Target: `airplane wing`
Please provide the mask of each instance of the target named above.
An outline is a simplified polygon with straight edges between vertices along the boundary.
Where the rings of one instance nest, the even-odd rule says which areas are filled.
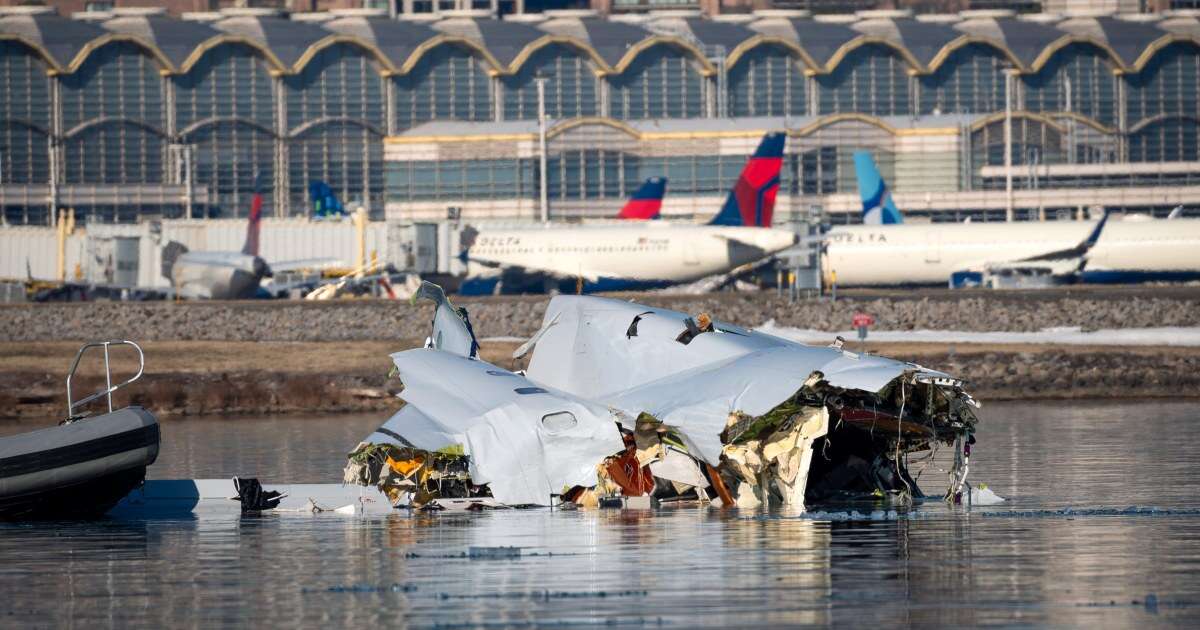
[[[1014,260],[996,261],[986,261],[967,266],[969,270],[979,271],[984,270],[992,272],[1001,271],[1019,272],[1024,271],[1034,271],[1055,277],[1066,277],[1082,272],[1088,262],[1087,254],[1098,241],[1110,215],[1106,212],[1085,238],[1073,247],[1052,251]]]
[[[334,267],[344,266],[341,260],[333,258],[312,258],[310,259],[301,259],[285,261],[271,262],[268,263],[272,271],[277,272],[288,271],[292,271],[304,269],[322,269]]]
[[[602,274],[596,271],[568,265],[561,266],[541,264],[533,265],[529,264],[517,265],[507,264],[492,260],[471,255],[468,250],[459,257],[466,262],[472,262],[490,268],[500,268],[517,270],[529,273],[538,273],[545,274],[558,279],[573,279],[581,277],[590,282],[598,281]]]
[[[1074,260],[1080,260],[1080,271],[1086,263],[1085,255],[1097,242],[1110,215],[1106,211],[1097,224],[1084,240],[1071,248],[1046,253],[1018,260],[1013,262],[1044,262]]]

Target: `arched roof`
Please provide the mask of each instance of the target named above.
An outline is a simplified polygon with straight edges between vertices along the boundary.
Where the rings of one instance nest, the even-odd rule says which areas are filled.
[[[971,42],[990,43],[1014,62],[1014,68],[1029,72],[1043,50],[1063,36],[1063,32],[1041,23],[1005,17],[982,17],[965,20],[953,25],[954,29],[964,34],[964,38],[950,43],[930,64],[936,69],[953,51]]]
[[[958,38],[959,32],[945,24],[903,18],[899,19],[873,19],[860,21],[852,25],[852,29],[867,36],[881,39],[890,43],[899,50],[908,52],[906,56],[915,61],[916,69],[926,68],[943,47]]]
[[[256,48],[277,73],[298,73],[321,49],[338,44],[357,46],[379,61],[378,70],[384,74],[405,74],[428,52],[446,44],[466,47],[486,62],[494,73],[516,73],[541,47],[564,45],[591,59],[598,74],[623,72],[644,52],[662,44],[673,47],[694,59],[706,75],[718,71],[709,58],[723,51],[730,67],[755,47],[773,45],[787,49],[816,73],[830,73],[857,48],[873,44],[886,46],[905,59],[915,74],[935,71],[958,50],[974,43],[993,47],[1023,73],[1037,72],[1063,49],[1080,44],[1095,46],[1110,57],[1115,71],[1138,72],[1162,49],[1179,42],[1200,46],[1200,19],[1175,15],[1162,20],[1136,20],[1113,17],[1077,17],[1054,22],[1007,17],[964,15],[960,21],[917,20],[906,17],[871,17],[840,22],[764,14],[747,22],[716,21],[694,16],[660,16],[638,24],[595,17],[562,16],[538,22],[457,17],[422,23],[362,14],[342,14],[323,22],[294,20],[268,12],[225,11],[210,22],[182,20],[159,14],[120,14],[96,23],[63,17],[44,7],[0,7],[0,38],[25,43],[45,59],[52,72],[74,72],[92,52],[112,41],[127,41],[140,46],[159,61],[165,72],[186,72],[207,50],[230,42]]]
[[[169,64],[169,69],[176,70],[181,67],[194,50],[205,41],[220,35],[220,32],[203,23],[174,19],[161,14],[136,14],[132,15],[119,15],[101,22],[100,26],[110,33],[134,37],[158,51]]]
[[[296,21],[275,15],[244,15],[234,14],[211,23],[214,28],[226,34],[257,42],[271,53],[286,68],[294,68],[311,46],[328,37],[330,32],[314,24],[301,21]]]
[[[448,35],[460,37],[477,42],[492,55],[502,67],[508,68],[523,50],[543,36],[543,32],[525,23],[479,18],[451,18],[432,23],[433,29]]]
[[[635,25],[592,17],[567,17],[548,20],[537,25],[540,30],[559,36],[573,38],[593,50],[606,67],[612,68],[618,65],[631,47],[653,34]]]
[[[54,70],[63,72],[91,41],[104,36],[106,31],[88,22],[61,17],[54,10],[40,7],[11,7],[0,13],[0,38],[13,39],[23,42],[41,54]]]
[[[438,32],[421,23],[407,20],[394,20],[383,17],[368,17],[353,16],[337,18],[320,25],[325,29],[340,35],[357,39],[372,45],[385,56],[392,71],[405,67],[422,42],[428,41],[438,36]]]
[[[792,42],[804,51],[806,59],[815,70],[827,71],[834,56],[853,40],[861,36],[860,33],[842,24],[830,23],[819,23],[809,19],[791,18],[776,18],[761,20],[751,23],[748,28],[766,36]]]
[[[1142,52],[1152,43],[1166,35],[1165,31],[1150,23],[1124,20],[1109,16],[1101,17],[1084,17],[1068,19],[1056,24],[1056,28],[1075,36],[1081,40],[1091,42],[1105,50],[1119,67],[1131,69]]]

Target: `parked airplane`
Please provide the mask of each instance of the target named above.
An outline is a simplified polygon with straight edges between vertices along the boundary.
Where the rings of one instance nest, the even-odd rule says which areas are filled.
[[[259,238],[262,208],[262,196],[257,191],[253,197],[248,219],[246,240],[241,252],[221,251],[190,252],[182,243],[173,240],[162,250],[162,275],[172,281],[175,295],[189,299],[247,299],[261,296],[260,281],[278,271],[317,267],[335,262],[328,259],[315,259],[281,262],[271,265],[259,256]]]
[[[903,223],[902,217],[895,205],[884,180],[878,169],[869,151],[857,151],[853,154],[859,191],[863,204],[863,224],[871,225]]]
[[[460,287],[460,293],[475,294],[529,290],[559,290],[572,293],[580,280],[584,291],[628,290],[660,287],[689,282],[729,271],[790,247],[796,240],[793,231],[771,229],[785,138],[784,133],[768,133],[749,160],[718,214],[706,225],[685,225],[651,221],[628,225],[553,227],[497,230],[465,231],[462,258],[468,262],[468,276]]]
[[[1104,221],[1094,221],[897,224],[838,226],[825,235],[823,265],[827,283],[834,278],[842,286],[946,284],[952,287],[1062,284],[1067,282],[1118,283],[1149,281],[1179,281],[1200,278],[1200,219]],[[863,192],[864,221],[878,205],[878,195]],[[860,190],[874,191],[871,169],[859,168]],[[879,188],[886,190],[881,178]]]
[[[617,219],[628,220],[650,220],[659,218],[668,179],[659,177],[653,177],[646,180],[630,198],[617,215]]]

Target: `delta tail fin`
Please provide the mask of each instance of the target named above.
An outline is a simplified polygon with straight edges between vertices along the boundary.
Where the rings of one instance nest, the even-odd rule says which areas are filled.
[[[659,177],[653,177],[646,180],[630,198],[616,217],[623,220],[647,220],[659,218],[663,199],[668,179]]]
[[[898,224],[903,223],[902,216],[894,204],[889,191],[870,153],[866,151],[855,151],[854,156],[855,168],[859,191],[863,206],[862,217],[864,224]]]
[[[773,218],[773,212],[780,181],[780,173],[786,137],[784,132],[772,132],[766,134],[747,163],[718,214],[710,221],[709,225],[771,227]]]
[[[247,235],[242,251],[243,254],[254,256],[259,256],[259,239],[263,200],[259,178],[255,176],[254,193],[248,218]]]

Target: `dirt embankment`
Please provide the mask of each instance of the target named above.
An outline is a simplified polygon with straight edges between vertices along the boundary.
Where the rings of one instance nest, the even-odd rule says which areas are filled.
[[[119,392],[116,403],[139,403],[164,416],[222,413],[244,414],[395,409],[398,381],[388,379],[390,353],[419,346],[430,327],[431,306],[382,301],[352,301],[331,303],[272,302],[0,305],[0,417],[59,417],[65,410],[64,376],[81,340],[126,338],[138,341],[146,350],[146,377],[135,386]],[[811,300],[793,304],[771,292],[695,296],[631,295],[621,297],[687,312],[707,312],[732,323],[752,327],[773,319],[778,325],[832,331],[846,329],[854,312],[865,311],[875,316],[878,328],[891,330],[938,329],[981,331],[1033,331],[1056,326],[1079,326],[1086,329],[1200,325],[1200,287],[1172,290],[957,293],[928,291],[859,293],[834,302]],[[870,351],[939,369],[971,381],[971,391],[983,399],[1195,396],[1200,390],[1200,348],[1094,347],[892,343],[868,345]],[[464,299],[479,337],[528,337],[540,326],[547,298],[532,296]],[[104,374],[97,355],[84,365],[74,391],[80,396],[99,388]],[[484,342],[484,358],[505,367],[515,367],[508,358],[516,342]],[[134,366],[125,358],[117,358],[116,374],[130,374]]]
[[[396,409],[400,382],[389,378],[389,353],[420,345],[417,339],[377,342],[296,342],[145,341],[147,373],[141,381],[116,393],[114,404],[141,404],[162,417],[216,414],[314,413],[356,411],[387,413]],[[868,344],[866,350],[940,369],[970,381],[970,391],[982,400],[1012,399],[1171,397],[1200,395],[1200,348],[1150,348],[1058,347],[1035,345]],[[66,412],[64,376],[78,346],[74,342],[0,343],[5,368],[0,369],[0,417],[59,418]],[[84,361],[74,386],[77,399],[103,387],[103,367],[98,355]],[[516,342],[485,342],[481,351],[485,360],[512,369],[524,367],[509,358]],[[137,366],[117,349],[113,355],[114,379],[125,379]]]

